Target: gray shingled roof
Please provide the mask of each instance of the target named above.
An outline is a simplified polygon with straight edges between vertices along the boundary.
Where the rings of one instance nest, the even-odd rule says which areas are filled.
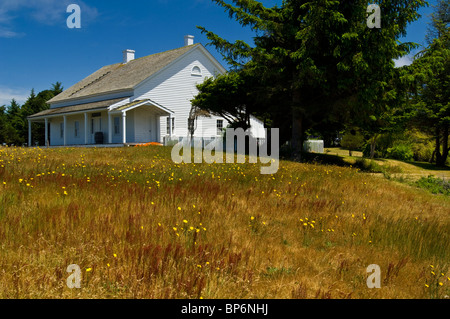
[[[119,99],[114,99],[82,104],[64,107],[48,109],[32,115],[27,118],[31,118],[29,119],[38,118],[44,116],[55,115],[75,112],[86,111],[91,110],[89,111],[100,109],[105,109],[110,106],[114,104],[124,100],[124,98],[117,98]]]
[[[152,75],[165,67],[182,55],[200,44],[193,44],[195,45],[186,46],[176,49],[139,58],[131,61],[126,64],[120,63],[106,66],[100,69],[47,102],[51,104],[64,101],[74,99],[116,91],[132,90],[137,85]]]

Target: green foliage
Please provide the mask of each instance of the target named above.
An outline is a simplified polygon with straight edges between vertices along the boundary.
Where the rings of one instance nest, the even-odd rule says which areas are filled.
[[[368,29],[366,25],[367,11],[367,1],[358,0],[352,1],[321,1],[291,0],[283,1],[282,5],[269,8],[254,0],[234,0],[230,3],[220,0],[213,1],[224,8],[228,14],[242,25],[256,30],[255,45],[251,46],[241,40],[231,43],[203,27],[199,27],[233,68],[250,70],[252,75],[265,90],[258,90],[266,101],[272,101],[270,116],[272,110],[290,115],[291,142],[294,153],[300,152],[305,131],[330,119],[339,123],[352,117],[351,106],[360,109],[362,114],[372,114],[363,110],[373,110],[380,104],[374,103],[377,97],[388,95],[391,100],[394,94],[385,88],[394,75],[394,64],[392,60],[407,54],[414,45],[410,43],[399,43],[399,39],[406,34],[406,25],[419,17],[417,10],[427,2],[420,0],[405,1],[401,0],[383,1],[383,27],[379,29]],[[289,122],[285,122],[283,127],[289,127]]]
[[[416,182],[416,185],[420,187],[428,190],[434,194],[439,194],[450,195],[450,182],[443,179],[436,178],[430,175],[431,176],[425,177],[427,178],[423,177],[421,179]]]
[[[432,43],[434,39],[441,37],[442,34],[445,33],[449,23],[450,23],[450,3],[446,0],[439,0],[434,7],[434,11],[431,15],[432,20],[431,20],[426,38],[428,44]]]
[[[377,140],[377,145],[374,156],[376,158],[392,158],[402,160],[411,160],[427,162],[431,160],[435,146],[434,141],[432,137],[416,129],[412,129],[404,132],[392,132],[380,134]],[[370,143],[366,143],[363,147],[363,154],[366,158],[370,156]],[[399,156],[397,155],[405,152],[406,156]],[[413,157],[411,158],[410,154],[412,151]]]
[[[3,139],[4,143],[11,144],[20,145],[25,142],[25,135],[22,134],[26,127],[25,120],[21,113],[21,108],[19,104],[13,99],[10,105],[6,110],[5,119],[5,124],[2,130]]]
[[[341,141],[341,146],[351,151],[357,150],[361,148],[363,146],[364,142],[364,138],[360,131],[356,129],[348,129],[344,134]]]
[[[432,160],[434,149],[435,151],[435,146],[434,142],[430,141],[427,143],[421,143],[413,144],[412,147],[414,155],[414,160],[417,161],[425,162],[429,162]]]
[[[374,154],[374,158],[386,158],[387,156],[387,152],[388,148],[392,147],[394,140],[398,139],[397,135],[391,132],[387,132],[379,135],[376,140],[376,148]],[[362,149],[364,157],[370,157],[371,148],[371,144],[368,142],[369,143],[365,143]]]
[[[432,137],[424,133],[417,130],[413,130],[408,132],[408,136],[410,137],[412,149],[414,154],[414,161],[430,162],[432,158],[435,147],[435,143]]]
[[[387,150],[387,156],[388,158],[400,160],[405,161],[412,161],[414,157],[414,154],[412,148],[410,144],[397,144]]]
[[[210,114],[223,117],[231,123],[235,123],[246,129],[250,126],[250,114],[255,113],[256,106],[252,99],[248,99],[248,93],[252,85],[252,78],[247,76],[242,72],[231,72],[224,75],[220,75],[216,77],[207,78],[204,82],[198,85],[199,94],[191,101],[193,106],[198,109],[197,113],[200,115],[201,111],[208,115]]]
[[[449,7],[447,3],[447,6],[437,6],[444,11],[436,11],[432,18],[432,28],[435,32],[429,33],[430,37],[438,36],[431,41],[429,37],[429,45],[418,56],[418,57],[409,68],[409,74],[404,77],[404,81],[410,84],[412,93],[411,102],[410,115],[415,125],[434,137],[435,141],[435,152],[436,164],[439,166],[444,166],[449,153],[449,140],[448,142],[450,123],[450,29],[448,26]]]
[[[2,107],[0,109],[0,143],[19,145],[26,143],[28,136],[28,126],[27,117],[34,114],[49,108],[47,101],[62,92],[63,89],[60,82],[55,83],[57,84],[53,84],[51,89],[40,92],[36,95],[33,88],[29,97],[25,103],[21,106],[13,99],[9,107],[8,108]],[[39,145],[45,145],[44,129],[42,124],[32,123],[32,132],[33,140],[39,143]]]
[[[390,178],[390,175],[393,174],[398,173],[402,173],[402,169],[398,166],[394,165],[387,165],[389,164],[380,165],[376,162],[374,160],[362,158],[358,158],[355,163],[354,166],[359,168],[361,171],[373,173],[382,173],[386,178]]]

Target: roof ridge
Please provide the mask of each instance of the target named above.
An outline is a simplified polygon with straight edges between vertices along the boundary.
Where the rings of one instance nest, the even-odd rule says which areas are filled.
[[[197,43],[192,45],[187,46],[183,46],[178,48],[172,49],[166,51],[155,53],[138,58],[135,59],[129,62],[129,63],[141,59],[153,56],[169,53],[173,51],[175,51],[186,48],[187,47],[193,47],[198,45],[201,43]]]

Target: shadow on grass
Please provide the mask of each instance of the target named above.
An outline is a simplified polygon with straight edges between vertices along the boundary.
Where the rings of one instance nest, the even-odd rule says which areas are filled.
[[[422,169],[433,171],[439,170],[440,171],[450,171],[450,167],[448,166],[443,167],[439,167],[434,164],[429,163],[425,162],[416,162],[406,161],[404,162],[413,165]]]
[[[373,161],[369,159],[357,157],[352,157],[326,154],[312,153],[303,153],[302,156],[303,162],[310,163],[315,163],[325,165],[334,165],[344,167],[352,167],[359,168],[361,171],[373,173],[396,173],[401,172],[401,169],[397,167],[384,165],[382,166]]]
[[[302,153],[302,162],[307,163],[313,163],[325,165],[334,165],[342,167],[349,167],[358,168],[364,172],[375,173],[379,173],[383,174],[386,178],[390,178],[390,174],[398,173],[402,173],[402,169],[398,166],[385,164],[386,165],[380,165],[373,160],[367,159],[368,158],[352,157],[335,155],[316,153]]]
[[[302,155],[302,162],[309,163],[314,163],[326,165],[331,165],[344,166],[348,167],[352,164],[344,160],[346,158],[338,155],[325,154],[317,153],[307,153],[303,152]]]

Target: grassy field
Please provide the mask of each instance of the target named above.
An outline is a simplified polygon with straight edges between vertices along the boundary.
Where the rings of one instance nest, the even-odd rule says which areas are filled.
[[[427,177],[430,175],[443,179],[448,180],[450,179],[450,168],[438,168],[433,164],[425,162],[408,162],[391,159],[374,159],[373,162],[383,167],[396,168],[396,170],[393,170],[392,177],[405,179],[414,181],[423,177]],[[344,161],[351,163],[356,163],[354,162],[362,157],[362,152],[354,151],[351,158],[348,151],[341,148],[325,148],[325,154],[338,156]]]
[[[260,164],[174,164],[170,158],[170,149],[161,147],[106,149],[60,148],[50,149],[0,148],[0,298],[444,298],[450,294],[450,201],[448,196],[434,195],[429,192],[365,173],[356,168],[295,163],[281,160],[279,173],[272,175],[260,175]],[[81,289],[69,289],[65,283],[69,275],[65,269],[71,264],[78,264],[82,270]],[[381,267],[381,289],[368,289],[366,267],[375,263]]]

